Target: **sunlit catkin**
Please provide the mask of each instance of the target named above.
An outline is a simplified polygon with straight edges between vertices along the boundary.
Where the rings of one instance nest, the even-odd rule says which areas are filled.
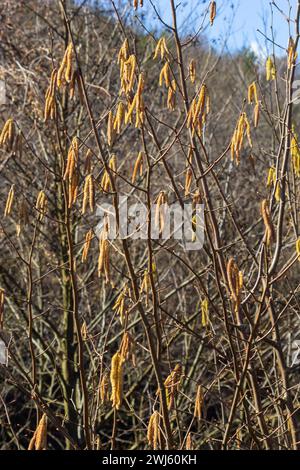
[[[85,179],[83,193],[82,214],[85,214],[88,206],[89,206],[91,212],[95,211],[94,210],[94,185],[93,178],[92,174],[88,174]]]
[[[164,384],[166,390],[166,394],[168,409],[174,408],[173,407],[175,402],[175,398],[179,389],[181,381],[182,373],[182,368],[181,364],[178,363],[170,374],[165,381]]]
[[[172,112],[175,108],[176,102],[176,84],[175,80],[172,80],[171,83],[171,87],[170,85],[168,89],[167,102],[167,108],[171,110]]]
[[[108,115],[107,132],[107,142],[110,147],[113,143],[115,131],[114,133],[114,117],[112,111],[110,111]]]
[[[187,118],[187,128],[190,128],[192,131],[192,136],[196,130],[199,135],[203,134],[202,133],[203,127],[206,122],[207,116],[210,110],[210,102],[207,88],[204,83],[201,87],[198,97],[198,100],[196,96],[191,103]]]
[[[210,4],[210,25],[212,26],[214,22],[214,20],[216,16],[216,3],[215,1],[211,1]]]
[[[122,356],[119,352],[116,352],[112,358],[111,365],[111,369],[110,378],[112,391],[111,396],[112,405],[117,411],[120,407],[122,402],[123,376],[123,368],[124,360]]]
[[[88,255],[90,247],[91,242],[93,237],[93,232],[91,228],[86,234],[85,239],[85,240],[82,253],[82,262],[86,262]]]
[[[298,136],[295,129],[295,127],[293,124],[292,128],[292,132],[290,148],[292,158],[293,170],[296,176],[300,178],[300,149],[298,141]]]
[[[47,444],[47,417],[44,413],[37,427],[31,440],[29,445],[28,450],[46,450]]]
[[[59,89],[61,87],[63,83],[63,78],[68,84],[71,80],[72,76],[72,60],[73,48],[72,43],[69,43],[69,44],[66,49],[60,66],[58,70],[57,77],[57,85]]]
[[[191,83],[194,83],[196,78],[196,68],[195,61],[193,58],[190,62],[189,67],[189,76]]]
[[[160,416],[158,412],[159,411],[154,411],[149,420],[147,431],[147,439],[149,444],[153,450],[158,450],[159,446],[160,436],[160,423],[159,425],[160,420]]]
[[[295,49],[295,43],[292,37],[291,36],[289,40],[288,53],[288,69],[291,69],[295,63],[297,57],[297,53]]]
[[[137,175],[142,176],[143,174],[143,162],[144,154],[141,150],[138,154],[137,159],[136,159],[132,175],[132,183],[135,183]]]
[[[171,71],[168,60],[167,60],[161,70],[159,78],[159,86],[163,86],[163,82],[164,83],[167,88],[171,86]]]
[[[273,61],[271,57],[268,57],[266,63],[266,81],[275,80],[276,76],[276,69]]]
[[[201,322],[203,327],[205,327],[208,325],[209,317],[208,315],[209,311],[208,300],[206,296],[201,302]]]
[[[113,126],[113,129],[116,130],[117,134],[120,134],[121,130],[121,128],[125,115],[125,106],[123,102],[119,102],[116,113]]]
[[[191,432],[189,432],[186,438],[185,449],[188,450],[194,450],[194,445],[192,436]]]
[[[160,54],[160,58],[163,59],[169,54],[169,50],[168,50],[165,37],[161,37],[157,43],[154,54],[154,57],[152,58],[156,59]]]
[[[203,410],[203,404],[204,400],[203,389],[201,385],[198,385],[196,395],[194,407],[194,417],[199,420],[202,418]]]
[[[56,116],[56,108],[55,93],[57,81],[57,69],[53,69],[51,76],[49,87],[47,89],[45,97],[44,118],[44,122],[46,122],[49,118],[53,120]]]
[[[127,313],[126,302],[126,297],[128,290],[127,286],[125,286],[120,293],[117,298],[116,301],[113,306],[113,310],[120,316],[120,321],[123,326],[125,318],[125,317]]]
[[[77,165],[78,159],[79,146],[77,137],[74,137],[71,143],[71,145],[68,152],[67,158],[67,162],[63,179],[65,180],[68,178],[70,182],[72,179],[73,174]]]
[[[258,102],[258,98],[257,91],[256,83],[255,81],[251,83],[248,88],[248,102],[249,104],[256,103]]]
[[[14,184],[13,184],[10,189],[7,198],[4,213],[4,217],[6,217],[10,215],[11,214],[12,206],[14,198]]]
[[[41,190],[38,195],[36,203],[36,208],[39,213],[38,218],[41,222],[42,221],[46,213],[47,209],[47,199],[45,194],[43,190]]]
[[[298,257],[298,261],[300,261],[300,237],[299,237],[296,242],[296,253]]]
[[[5,145],[7,149],[10,150],[13,148],[13,144],[15,135],[15,126],[14,122],[12,118],[11,118],[6,121],[6,122],[2,130],[0,137],[0,147]]]
[[[244,140],[244,135],[246,134],[250,148],[252,148],[252,143],[250,125],[247,116],[245,112],[241,113],[241,114],[236,126],[231,142],[231,159],[236,161],[236,164],[239,165],[240,161],[240,155]]]
[[[100,238],[99,243],[99,247],[98,268],[98,277],[101,277],[102,274],[106,275],[105,276],[105,282],[109,284],[110,278],[110,270],[109,249],[109,243],[107,239],[108,238]]]
[[[267,246],[268,246],[274,241],[275,237],[275,231],[271,217],[270,211],[269,209],[268,202],[266,199],[262,201],[261,206],[261,212],[265,227],[265,241]]]

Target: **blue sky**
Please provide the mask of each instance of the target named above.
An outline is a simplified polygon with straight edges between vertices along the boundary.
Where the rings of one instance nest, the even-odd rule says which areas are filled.
[[[271,15],[270,0],[216,0],[217,5],[218,15],[212,28],[208,27],[204,30],[207,36],[214,43],[216,47],[220,47],[224,42],[224,38],[227,37],[227,44],[229,51],[234,51],[246,46],[252,47],[258,54],[265,55],[272,50],[272,45],[256,30],[258,29],[270,36]],[[202,19],[201,14],[205,8],[209,4],[209,0],[178,0],[178,16],[179,22],[186,31],[193,32],[201,23]],[[285,17],[277,8],[273,7],[273,21],[275,40],[278,44],[285,48],[287,44],[289,36],[289,31],[288,22]],[[152,0],[162,17],[167,23],[171,22],[170,4],[170,0]],[[295,12],[297,0],[275,0],[277,5],[288,18],[289,14],[289,3],[291,6],[291,18]],[[143,11],[147,11],[147,23],[154,27],[157,22],[154,18],[155,14],[152,8],[149,0],[144,0],[144,8],[139,10],[139,14]],[[279,54],[283,52],[278,46],[275,53]],[[294,31],[294,26],[291,22],[292,31]]]

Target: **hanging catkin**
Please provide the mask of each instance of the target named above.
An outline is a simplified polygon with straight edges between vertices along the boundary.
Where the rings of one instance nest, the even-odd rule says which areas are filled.
[[[267,246],[268,246],[274,241],[275,237],[275,231],[271,217],[270,211],[269,209],[268,202],[266,199],[262,201],[261,206],[261,212],[263,219],[265,227],[265,241]]]
[[[10,189],[8,195],[6,202],[4,214],[4,217],[6,217],[11,214],[12,206],[14,198],[14,184],[13,184]]]
[[[147,431],[147,439],[149,444],[153,450],[157,450],[159,448],[160,436],[160,423],[159,425],[160,420],[160,416],[158,412],[159,411],[154,411],[149,420]]]
[[[112,406],[118,410],[120,408],[122,401],[123,377],[123,366],[124,360],[122,356],[119,352],[116,352],[112,358],[111,365],[111,369],[110,378],[112,391],[111,396]]]
[[[210,4],[210,25],[212,26],[214,22],[214,20],[216,16],[216,3],[215,1],[211,1]]]
[[[28,450],[46,450],[47,444],[47,417],[44,413],[37,427],[31,440],[29,445]]]

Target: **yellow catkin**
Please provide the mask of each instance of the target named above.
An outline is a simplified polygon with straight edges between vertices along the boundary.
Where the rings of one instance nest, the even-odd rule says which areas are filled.
[[[256,83],[255,81],[251,83],[248,88],[248,102],[249,104],[256,103],[257,105],[258,101],[258,97]]]
[[[84,168],[84,174],[91,173],[92,165],[92,153],[90,149],[88,149],[85,157]]]
[[[57,82],[57,70],[55,67],[51,73],[50,84],[46,92],[45,98],[44,117],[44,122],[46,122],[49,118],[53,120],[56,116],[56,107],[55,94]]]
[[[261,206],[261,212],[263,219],[265,227],[265,237],[266,245],[268,246],[274,241],[275,237],[275,232],[271,217],[271,215],[269,209],[268,202],[266,199],[262,201]]]
[[[290,144],[293,168],[294,174],[298,177],[300,177],[300,148],[298,142],[298,136],[295,129],[295,128],[294,124],[292,127],[292,131],[291,144]]]
[[[175,80],[173,80],[171,81],[171,85],[168,89],[167,102],[167,108],[171,110],[172,112],[175,108],[176,102],[176,84]]]
[[[128,102],[128,108],[125,117],[125,124],[130,123],[132,123],[132,117],[134,110],[136,114],[136,119],[135,126],[136,128],[141,127],[141,126],[144,122],[144,104],[143,100],[142,93],[144,86],[144,77],[142,72],[139,76],[137,91],[133,99],[133,100]]]
[[[266,81],[275,80],[276,76],[276,69],[273,61],[271,57],[268,57],[266,61]]]
[[[278,180],[276,184],[275,182],[275,191],[274,196],[275,194],[275,200],[278,202],[280,202],[281,198],[281,186],[279,181]]]
[[[124,360],[128,360],[130,356],[134,356],[133,352],[134,350],[134,341],[132,337],[129,332],[125,332],[123,335],[119,351]]]
[[[11,214],[12,206],[14,198],[14,184],[13,184],[10,189],[8,195],[6,202],[4,214],[4,217],[6,217],[10,215]]]
[[[137,159],[136,159],[132,175],[132,183],[136,183],[135,182],[138,172],[141,177],[143,173],[143,162],[144,154],[141,150],[138,154]]]
[[[82,262],[86,262],[88,255],[90,247],[91,242],[93,237],[93,232],[91,228],[86,234],[85,238],[85,242],[83,247],[82,256]]]
[[[39,213],[39,215],[38,217],[40,221],[42,221],[46,213],[47,207],[47,201],[46,196],[43,190],[41,190],[38,195],[36,203],[36,208]]]
[[[165,37],[161,37],[157,43],[154,54],[154,57],[152,58],[156,59],[160,54],[160,58],[163,59],[169,54],[169,50],[168,50]]]
[[[129,48],[128,39],[126,38],[123,43],[119,51],[117,63],[119,64],[123,61],[127,60],[127,59],[129,55]]]
[[[113,143],[114,137],[114,117],[112,111],[110,111],[108,115],[107,133],[107,142],[110,147]]]
[[[288,69],[291,69],[295,63],[297,57],[297,53],[295,50],[295,44],[293,38],[290,37],[289,41],[288,52]]]
[[[117,411],[120,407],[122,402],[123,380],[123,368],[124,360],[120,353],[116,352],[112,358],[111,364],[111,368],[110,379],[112,391],[111,396],[112,405]]]
[[[171,71],[168,60],[167,60],[161,70],[159,78],[159,86],[163,86],[163,82],[164,83],[167,88],[171,86]]]
[[[300,260],[300,238],[298,238],[296,242],[296,253],[298,257],[299,262]]]
[[[189,432],[186,438],[185,449],[188,450],[194,450],[194,445],[191,432]]]
[[[213,25],[215,17],[216,17],[216,3],[215,1],[211,1],[210,4],[210,22],[211,26]]]
[[[2,146],[6,146],[8,150],[12,150],[15,134],[15,126],[14,122],[12,118],[11,118],[6,121],[6,122],[3,127],[0,137],[0,147]]]
[[[66,69],[67,63],[68,60],[68,65],[70,68],[70,49],[72,46],[72,44],[69,44],[66,49],[63,57],[62,61],[58,70],[57,77],[57,87],[59,88],[62,86],[63,82],[63,76]],[[70,72],[71,71],[68,71],[68,75]]]
[[[39,423],[31,440],[29,445],[28,450],[46,450],[47,442],[47,417],[44,413]]]
[[[166,394],[168,409],[174,408],[173,407],[175,402],[175,398],[177,393],[179,390],[182,374],[182,368],[181,364],[176,364],[175,368],[173,370],[169,375],[165,381],[164,384],[166,390]]]
[[[69,181],[71,181],[76,167],[78,162],[79,148],[78,140],[77,137],[74,137],[71,143],[71,145],[68,152],[67,158],[67,162],[63,179],[66,180],[68,177]]]
[[[203,327],[206,327],[208,324],[208,319],[209,321],[208,314],[209,310],[208,305],[208,300],[206,296],[201,302],[201,322]]]
[[[71,82],[72,74],[72,65],[73,47],[71,43],[68,46],[66,56],[65,78],[65,79],[67,83],[69,83]]]
[[[129,93],[133,90],[133,88],[135,77],[135,73],[137,66],[137,62],[136,58],[134,54],[133,54],[129,56],[127,60],[123,60],[120,65],[120,74],[121,82],[120,95],[123,91],[126,95]]]
[[[160,417],[158,411],[154,411],[149,420],[147,431],[147,439],[149,444],[153,450],[158,450],[159,446],[160,436],[160,425],[159,427]]]
[[[78,173],[77,171],[73,173],[71,181],[69,181],[68,188],[68,207],[71,208],[73,204],[75,204],[77,198],[78,190],[78,183],[79,179],[78,177]]]
[[[114,120],[113,129],[116,130],[117,134],[120,134],[121,130],[122,123],[124,119],[125,115],[125,107],[123,102],[120,102],[118,105],[116,115]]]
[[[198,385],[196,395],[194,407],[194,417],[199,420],[202,418],[203,409],[203,405],[204,399],[203,389],[201,385]]]
[[[268,172],[267,183],[267,187],[269,187],[273,185],[276,181],[276,171],[275,167],[270,167]]]
[[[191,103],[187,118],[187,128],[191,128],[193,135],[196,130],[200,136],[202,133],[203,127],[206,122],[207,116],[210,110],[210,102],[207,88],[204,83],[201,87],[198,98],[197,100],[196,96]]]
[[[189,75],[191,83],[194,83],[196,78],[196,70],[195,61],[193,58],[190,62],[189,67]]]
[[[126,312],[127,314],[126,304],[125,302],[128,289],[126,285],[122,290],[118,296],[114,305],[113,304],[113,309],[120,317],[121,324],[123,325],[125,318]]]
[[[108,238],[100,238],[99,243],[99,247],[98,268],[98,277],[100,277],[104,272],[106,284],[110,281],[110,275],[109,254],[109,243],[107,239]]]
[[[88,174],[85,179],[83,193],[82,214],[85,214],[88,206],[89,204],[90,212],[94,212],[94,185],[93,178],[92,174]]]
[[[240,153],[243,145],[244,139],[244,135],[246,134],[250,148],[252,148],[251,130],[249,122],[247,116],[245,112],[241,113],[241,114],[236,126],[231,142],[231,159],[236,161],[236,164],[239,165],[240,161]]]

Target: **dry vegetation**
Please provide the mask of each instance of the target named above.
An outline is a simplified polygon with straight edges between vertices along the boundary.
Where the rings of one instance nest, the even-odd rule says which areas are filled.
[[[281,58],[271,52],[264,69],[247,50],[233,56],[217,53],[207,44],[202,33],[204,28],[213,28],[219,2],[201,2],[203,24],[195,37],[178,31],[175,1],[168,2],[173,24],[160,26],[158,34],[131,25],[130,14],[142,15],[143,9],[152,9],[151,2],[136,2],[125,10],[111,1],[110,14],[85,2],[29,0],[2,1],[0,31],[0,78],[5,85],[6,102],[0,105],[0,198],[1,202],[0,337],[9,352],[6,364],[0,365],[0,449],[298,449],[300,444],[299,365],[292,362],[296,339],[300,340],[299,324],[300,316],[299,277],[300,236],[299,203],[300,186],[299,111],[291,96],[296,75],[300,4],[290,20],[291,37]],[[109,201],[118,210],[118,197],[126,195],[147,205],[148,216],[153,202],[204,203],[205,239],[203,250],[186,251],[177,239],[106,239],[107,223],[97,232],[97,206]],[[151,217],[145,223],[150,234]]]

